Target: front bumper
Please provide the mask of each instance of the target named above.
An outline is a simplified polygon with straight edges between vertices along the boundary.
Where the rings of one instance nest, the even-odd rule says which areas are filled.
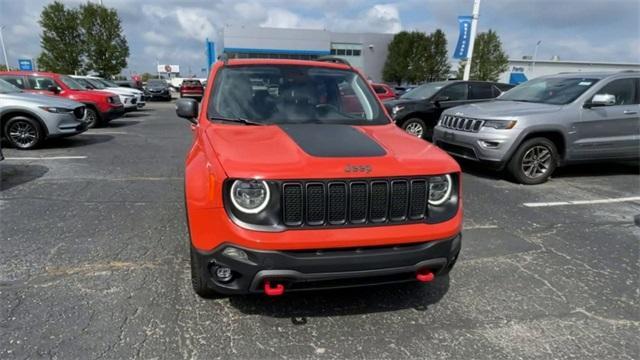
[[[474,161],[492,163],[498,165],[503,164],[507,162],[513,145],[518,134],[513,130],[492,130],[482,129],[478,132],[474,132],[460,131],[437,126],[434,128],[433,143],[452,155]]]
[[[38,113],[46,126],[47,137],[51,138],[56,137],[72,136],[78,134],[87,130],[87,123],[81,119],[76,118],[73,113],[58,113],[58,114],[46,112]]]
[[[283,285],[286,292],[295,291],[339,288],[416,281],[416,272],[428,270],[438,276],[446,275],[456,262],[461,248],[461,233],[451,238],[440,240],[406,244],[385,246],[341,249],[301,250],[283,251],[250,249],[230,244],[224,244],[209,252],[194,251],[199,258],[200,271],[207,280],[207,285],[219,293],[228,294],[262,293],[266,282]],[[233,275],[232,281],[224,283],[215,279],[215,269],[221,266],[231,268]],[[223,251],[229,246],[244,250],[249,259],[241,260],[224,255]]]
[[[121,105],[119,106],[110,108],[108,111],[104,112],[101,113],[101,116],[104,121],[109,121],[120,117],[124,115],[125,113],[125,107]]]

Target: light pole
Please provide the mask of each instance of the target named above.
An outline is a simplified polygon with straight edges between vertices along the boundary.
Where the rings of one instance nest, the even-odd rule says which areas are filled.
[[[474,45],[477,29],[477,23],[479,16],[480,0],[474,0],[473,10],[472,15],[472,19],[470,33],[471,31],[469,42],[468,54],[467,59],[465,66],[463,80],[469,80],[470,74],[470,70],[472,61],[472,57],[474,49]]]
[[[7,71],[9,71],[9,64],[6,50],[2,34],[2,30],[6,27],[3,25],[1,25],[0,28],[0,43],[2,46],[2,51],[3,51],[6,68]]]
[[[538,41],[537,42],[534,51],[532,62],[532,74],[535,70],[535,63],[539,46],[540,45],[542,41],[540,40]]]

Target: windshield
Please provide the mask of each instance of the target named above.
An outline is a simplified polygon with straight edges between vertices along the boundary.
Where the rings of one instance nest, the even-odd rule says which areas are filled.
[[[81,78],[74,78],[75,81],[85,87],[85,88],[94,89],[95,87],[85,79]]]
[[[61,82],[62,81],[66,86],[72,90],[86,90],[86,87],[82,85],[69,76],[63,75],[59,77]]]
[[[86,81],[91,84],[94,88],[99,89],[105,89],[107,88],[100,80],[92,78],[85,78]]]
[[[23,91],[19,88],[15,86],[4,80],[0,79],[0,93],[13,93],[20,92]]]
[[[431,97],[439,90],[447,84],[443,82],[434,82],[432,83],[428,83],[417,87],[410,90],[401,96],[399,97],[402,99],[423,100]]]
[[[273,66],[257,66],[225,67],[217,74],[210,108],[208,112],[209,118],[243,119],[263,124],[322,123],[363,125],[382,124],[389,122],[366,82],[356,73],[352,71],[326,68],[284,65]]]
[[[575,100],[598,81],[598,79],[576,77],[574,78],[562,77],[560,78],[541,78],[532,80],[515,87],[501,95],[498,99],[503,100],[540,103],[560,105],[567,104]]]
[[[157,79],[152,79],[148,81],[147,85],[150,86],[167,86],[167,85],[166,81]]]
[[[103,86],[110,87],[119,87],[119,85],[109,80],[104,79],[100,78],[101,79],[93,79],[100,82],[105,85]]]

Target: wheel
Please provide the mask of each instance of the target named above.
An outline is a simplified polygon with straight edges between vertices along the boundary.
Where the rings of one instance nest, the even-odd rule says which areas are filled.
[[[405,121],[401,126],[403,130],[410,134],[420,138],[425,138],[428,131],[425,123],[422,119],[416,118],[412,118]]]
[[[521,144],[509,162],[507,168],[509,172],[517,182],[528,185],[540,184],[546,182],[557,166],[558,160],[558,155],[556,147],[553,142],[546,138],[536,138],[530,139]]]
[[[202,272],[207,268],[201,262],[201,258],[191,246],[190,248],[191,276],[191,280],[193,289],[200,297],[207,298],[214,298],[220,296],[217,292],[207,286],[207,280]]]
[[[17,116],[12,118],[11,118],[5,123],[4,132],[10,143],[16,148],[25,150],[28,149],[32,149],[38,146],[44,140],[45,134],[39,122],[31,118],[23,116]]]
[[[93,128],[98,126],[100,122],[98,114],[95,109],[88,107],[85,110],[85,120],[88,124],[88,128]]]

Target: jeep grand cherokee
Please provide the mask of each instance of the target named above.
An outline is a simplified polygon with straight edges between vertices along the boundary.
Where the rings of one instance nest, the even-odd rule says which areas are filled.
[[[449,155],[434,146],[406,133],[393,124],[362,74],[345,64],[317,61],[244,59],[217,62],[211,72],[200,110],[195,99],[180,99],[176,104],[177,115],[191,121],[194,138],[186,159],[185,180],[185,199],[191,242],[192,285],[199,295],[262,293],[272,296],[291,291],[413,281],[428,282],[449,272],[455,263],[461,247],[462,210],[460,167]]]

